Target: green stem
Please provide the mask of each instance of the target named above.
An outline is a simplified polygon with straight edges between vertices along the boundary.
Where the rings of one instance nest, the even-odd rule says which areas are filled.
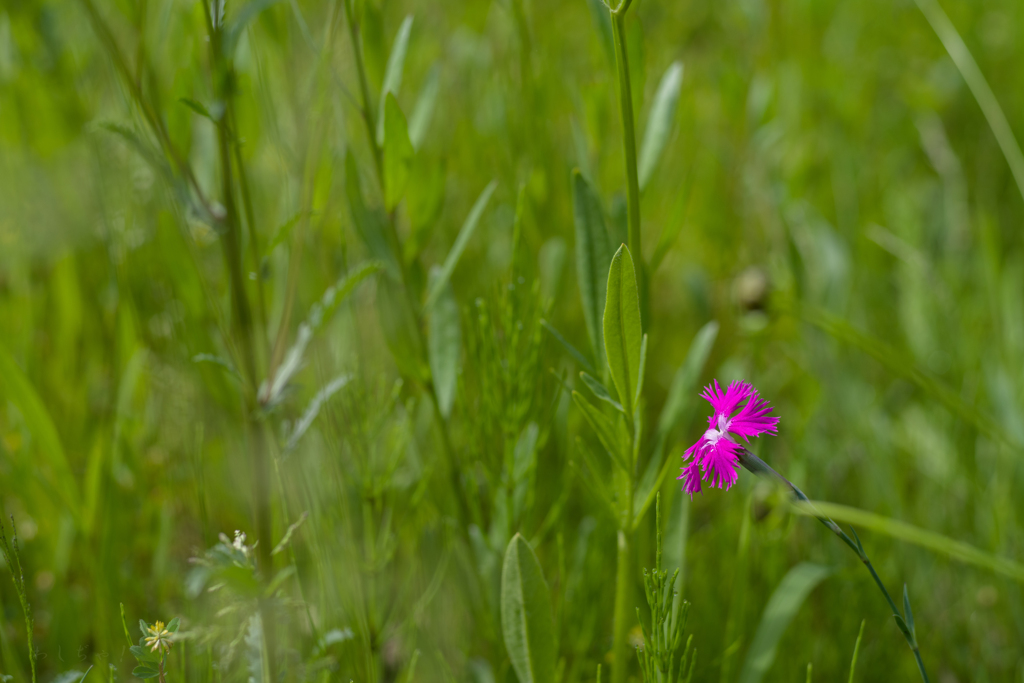
[[[628,640],[628,635],[635,616],[632,604],[633,558],[633,548],[632,517],[634,481],[630,475],[624,524],[617,533],[617,567],[615,597],[613,613],[613,654],[612,683],[626,683],[628,663],[632,657]]]
[[[834,533],[855,552],[866,567],[889,605],[894,617],[904,618],[871,563],[858,538],[855,543],[831,518],[815,513],[816,518]],[[787,488],[798,501],[810,504],[809,498],[796,486],[747,449],[741,448],[739,454],[739,462],[746,469],[756,475],[773,479]],[[921,657],[915,635],[911,632],[905,632],[901,625],[901,633],[914,654],[923,682],[930,683]]]
[[[359,27],[349,0],[345,0],[345,10],[360,88],[362,101],[360,109],[367,131],[368,140],[381,188],[384,189],[383,161],[383,151],[376,137],[377,126],[376,117],[363,58]],[[459,481],[457,465],[447,423],[440,411],[432,377],[425,385],[432,402],[434,418],[441,433],[441,441],[451,480],[452,492],[457,502],[463,536],[468,539],[468,524],[472,518],[465,492]],[[427,349],[420,324],[420,307],[413,297],[411,286],[412,279],[408,272],[408,266],[402,255],[402,248],[395,223],[395,210],[387,215],[388,238],[392,245],[398,265],[403,293],[412,311],[416,312],[417,320],[415,330],[418,337],[418,348]]]
[[[628,247],[641,271],[644,265],[641,248],[640,213],[639,201],[640,195],[638,178],[635,127],[627,48],[624,30],[625,6],[611,12],[614,48],[616,63],[621,120],[623,129],[623,145],[627,186],[628,232]]]

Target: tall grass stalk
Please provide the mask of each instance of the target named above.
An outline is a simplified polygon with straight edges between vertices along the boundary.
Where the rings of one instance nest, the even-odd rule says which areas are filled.
[[[36,655],[33,640],[34,622],[30,605],[28,601],[24,572],[21,564],[20,551],[13,515],[11,519],[12,529],[12,537],[11,542],[7,539],[2,522],[0,522],[0,551],[7,566],[12,575],[12,579],[24,616],[31,671],[31,683],[36,683]]]
[[[374,99],[371,95],[364,55],[360,29],[353,0],[344,0],[345,18],[348,28],[359,84],[360,95],[359,112],[365,124],[368,144],[371,150],[379,184],[382,190],[385,186],[383,160],[383,147],[377,137],[378,117],[384,114],[374,110]],[[431,402],[433,418],[440,436],[442,451],[446,461],[453,496],[456,502],[461,532],[465,540],[472,513],[461,483],[447,422],[440,409],[440,403],[432,377],[424,385]],[[415,333],[418,338],[417,348],[424,350],[428,348],[423,338],[421,315],[423,309],[414,299],[411,288],[412,279],[405,259],[402,255],[402,248],[395,221],[397,208],[387,212],[386,227],[389,233],[387,239],[395,250],[395,258],[401,280],[401,288],[410,310],[416,313]],[[424,357],[423,366],[429,368],[429,362]]]
[[[616,67],[624,157],[627,186],[627,206],[628,246],[635,259],[638,275],[638,280],[641,284],[641,300],[646,302],[644,282],[645,267],[643,258],[640,223],[640,193],[637,163],[637,151],[633,105],[625,30],[625,16],[633,0],[620,0],[618,7],[610,9]]]
[[[850,538],[835,522],[826,516],[815,514],[815,517],[856,553],[869,572],[891,609],[897,625],[914,655],[923,683],[930,683],[920,653],[906,585],[904,585],[904,612],[899,609],[875,570],[863,547],[855,530],[851,527],[854,539]],[[742,447],[739,451],[739,460],[742,466],[755,475],[773,480],[788,489],[795,499],[805,504],[809,504],[810,500],[801,490],[755,455]]]

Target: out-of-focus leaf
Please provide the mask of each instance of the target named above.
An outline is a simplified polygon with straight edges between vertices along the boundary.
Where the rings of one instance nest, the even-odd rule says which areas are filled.
[[[528,542],[518,532],[510,542],[506,550],[501,579],[501,619],[504,641],[512,664],[520,683],[552,683],[555,679],[556,657],[556,637],[550,593],[538,560]]]
[[[401,199],[408,181],[414,150],[408,132],[405,118],[393,94],[388,93],[384,103],[383,114],[384,127],[383,154],[385,194],[385,207],[390,212]]]
[[[585,372],[581,372],[580,376],[583,382],[598,399],[607,403],[620,412],[624,411],[622,405],[611,396],[602,383],[591,375]]]
[[[606,450],[617,466],[624,471],[629,470],[627,465],[629,454],[629,436],[623,428],[619,428],[616,424],[581,394],[574,391],[572,395],[574,401],[581,410]]]
[[[224,55],[231,58],[241,36],[249,22],[265,10],[281,0],[251,0],[244,4],[226,28],[223,45]],[[217,24],[223,21],[224,0],[219,0],[220,11],[214,13],[214,20]]]
[[[703,326],[694,337],[684,362],[674,376],[665,404],[660,415],[656,429],[656,437],[660,442],[667,438],[696,399],[696,385],[709,356],[720,327],[716,321],[710,321]]]
[[[180,102],[196,113],[216,123],[217,121],[204,104],[189,98],[179,98],[179,102]]]
[[[601,207],[597,196],[579,171],[574,170],[572,180],[573,210],[575,229],[576,272],[586,326],[598,366],[603,366],[601,355],[604,347],[602,325],[601,321],[605,305],[607,282],[607,269],[611,261],[612,255]]]
[[[546,320],[541,320],[541,324],[568,352],[587,372],[592,373],[596,372],[595,368],[587,358],[567,340]]]
[[[802,514],[814,516],[825,516],[832,519],[872,530],[906,542],[920,546],[962,562],[986,569],[1024,583],[1024,565],[1008,558],[991,554],[971,545],[934,532],[864,510],[839,504],[821,501],[795,502],[793,507]]]
[[[632,259],[627,247],[623,244],[613,257],[608,275],[607,296],[603,319],[604,344],[611,376],[627,415],[633,416],[634,400],[639,383],[642,343],[642,335],[637,282]]]
[[[446,418],[450,416],[456,390],[458,370],[461,352],[461,331],[458,305],[450,283],[444,288],[429,312],[428,319],[428,342],[429,360],[434,388],[442,415]],[[435,266],[431,271],[430,277],[431,283],[440,276],[440,268]]]
[[[398,260],[386,233],[386,217],[382,215],[378,209],[369,209],[364,201],[360,184],[358,165],[349,149],[346,153],[345,165],[346,169],[345,186],[349,207],[356,230],[372,257],[385,263],[391,275],[395,278],[399,277]]]
[[[422,144],[435,110],[440,84],[439,68],[436,64],[428,72],[427,76],[409,120],[408,130],[410,139],[414,148],[419,149]]]
[[[378,280],[377,299],[377,308],[386,341],[396,365],[405,376],[425,383],[429,378],[429,368],[423,364],[426,356],[417,327],[416,317],[400,284],[389,277],[383,277]]]
[[[413,20],[413,15],[407,15],[400,26],[388,58],[387,64],[380,94],[380,106],[378,111],[384,114],[386,107],[386,102],[388,95],[394,96],[399,93],[402,81],[404,66]],[[378,123],[377,136],[378,144],[383,144],[386,139],[386,131],[385,124],[379,119]]]
[[[429,309],[440,295],[442,290],[449,280],[460,257],[477,226],[487,204],[497,185],[497,180],[492,180],[483,191],[472,208],[443,264],[440,272],[427,292],[425,307]]]
[[[671,134],[683,79],[683,63],[676,61],[671,64],[660,81],[649,115],[639,156],[638,169],[639,186],[642,191],[651,178]]]
[[[351,294],[360,283],[371,275],[382,269],[382,263],[370,261],[355,268],[326,290],[320,301],[312,306],[308,317],[299,327],[295,343],[289,348],[272,378],[262,383],[259,390],[259,399],[262,406],[273,406],[280,400],[282,393],[296,372],[301,368],[305,351],[314,334],[331,318],[336,310]]]
[[[285,448],[286,453],[294,450],[299,441],[315,420],[323,404],[350,382],[351,376],[346,374],[337,377],[322,388],[311,400],[302,416],[296,423],[289,434]]]
[[[832,571],[826,567],[809,563],[801,563],[791,569],[782,580],[769,600],[753,640],[748,650],[745,662],[739,678],[740,683],[758,683],[774,662],[777,646],[785,631],[808,595]]]
[[[79,493],[60,438],[53,420],[45,405],[28,378],[4,346],[0,346],[0,396],[14,405],[20,413],[36,444],[40,457],[35,463],[42,476],[46,490],[72,514],[77,518],[79,511]]]

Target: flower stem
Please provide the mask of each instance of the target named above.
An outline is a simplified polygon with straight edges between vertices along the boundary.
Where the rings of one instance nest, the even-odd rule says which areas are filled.
[[[758,476],[773,479],[788,489],[797,500],[809,506],[817,519],[834,533],[855,552],[871,574],[876,584],[888,603],[899,628],[915,657],[923,683],[930,683],[921,657],[913,625],[907,626],[907,615],[901,613],[874,568],[863,547],[855,531],[851,526],[851,531],[854,535],[853,540],[832,520],[826,516],[817,513],[809,499],[801,490],[755,455],[743,447],[739,453],[739,462],[745,469]]]
[[[628,529],[619,529],[617,536],[617,566],[615,596],[613,616],[613,656],[612,683],[625,683],[627,675],[627,663],[630,659],[630,650],[628,640],[628,633],[634,616],[630,607],[632,572],[632,532]]]
[[[641,247],[639,189],[634,117],[627,48],[624,27],[625,13],[629,3],[624,3],[619,8],[611,11],[611,18],[616,65],[621,119],[623,130],[623,144],[627,185],[628,248],[642,271],[643,261]]]
[[[613,614],[613,652],[612,683],[626,683],[628,662],[633,658],[628,641],[629,630],[635,616],[632,604],[633,558],[633,502],[635,483],[635,478],[632,467],[629,472],[624,512],[621,520],[622,524],[617,534],[617,563],[615,595]]]

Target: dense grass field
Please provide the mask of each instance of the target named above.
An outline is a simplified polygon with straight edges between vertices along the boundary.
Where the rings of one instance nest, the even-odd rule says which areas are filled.
[[[1010,0],[630,0],[610,9],[600,0],[6,0],[0,7],[0,506],[4,532],[0,592],[0,681],[397,682],[549,683],[719,681],[1024,681],[1024,155],[1024,4]],[[750,381],[778,418],[777,433],[720,437],[701,391],[712,382]],[[677,478],[697,440],[736,452],[705,470],[702,492],[689,496]],[[754,411],[756,396],[724,413]]]

